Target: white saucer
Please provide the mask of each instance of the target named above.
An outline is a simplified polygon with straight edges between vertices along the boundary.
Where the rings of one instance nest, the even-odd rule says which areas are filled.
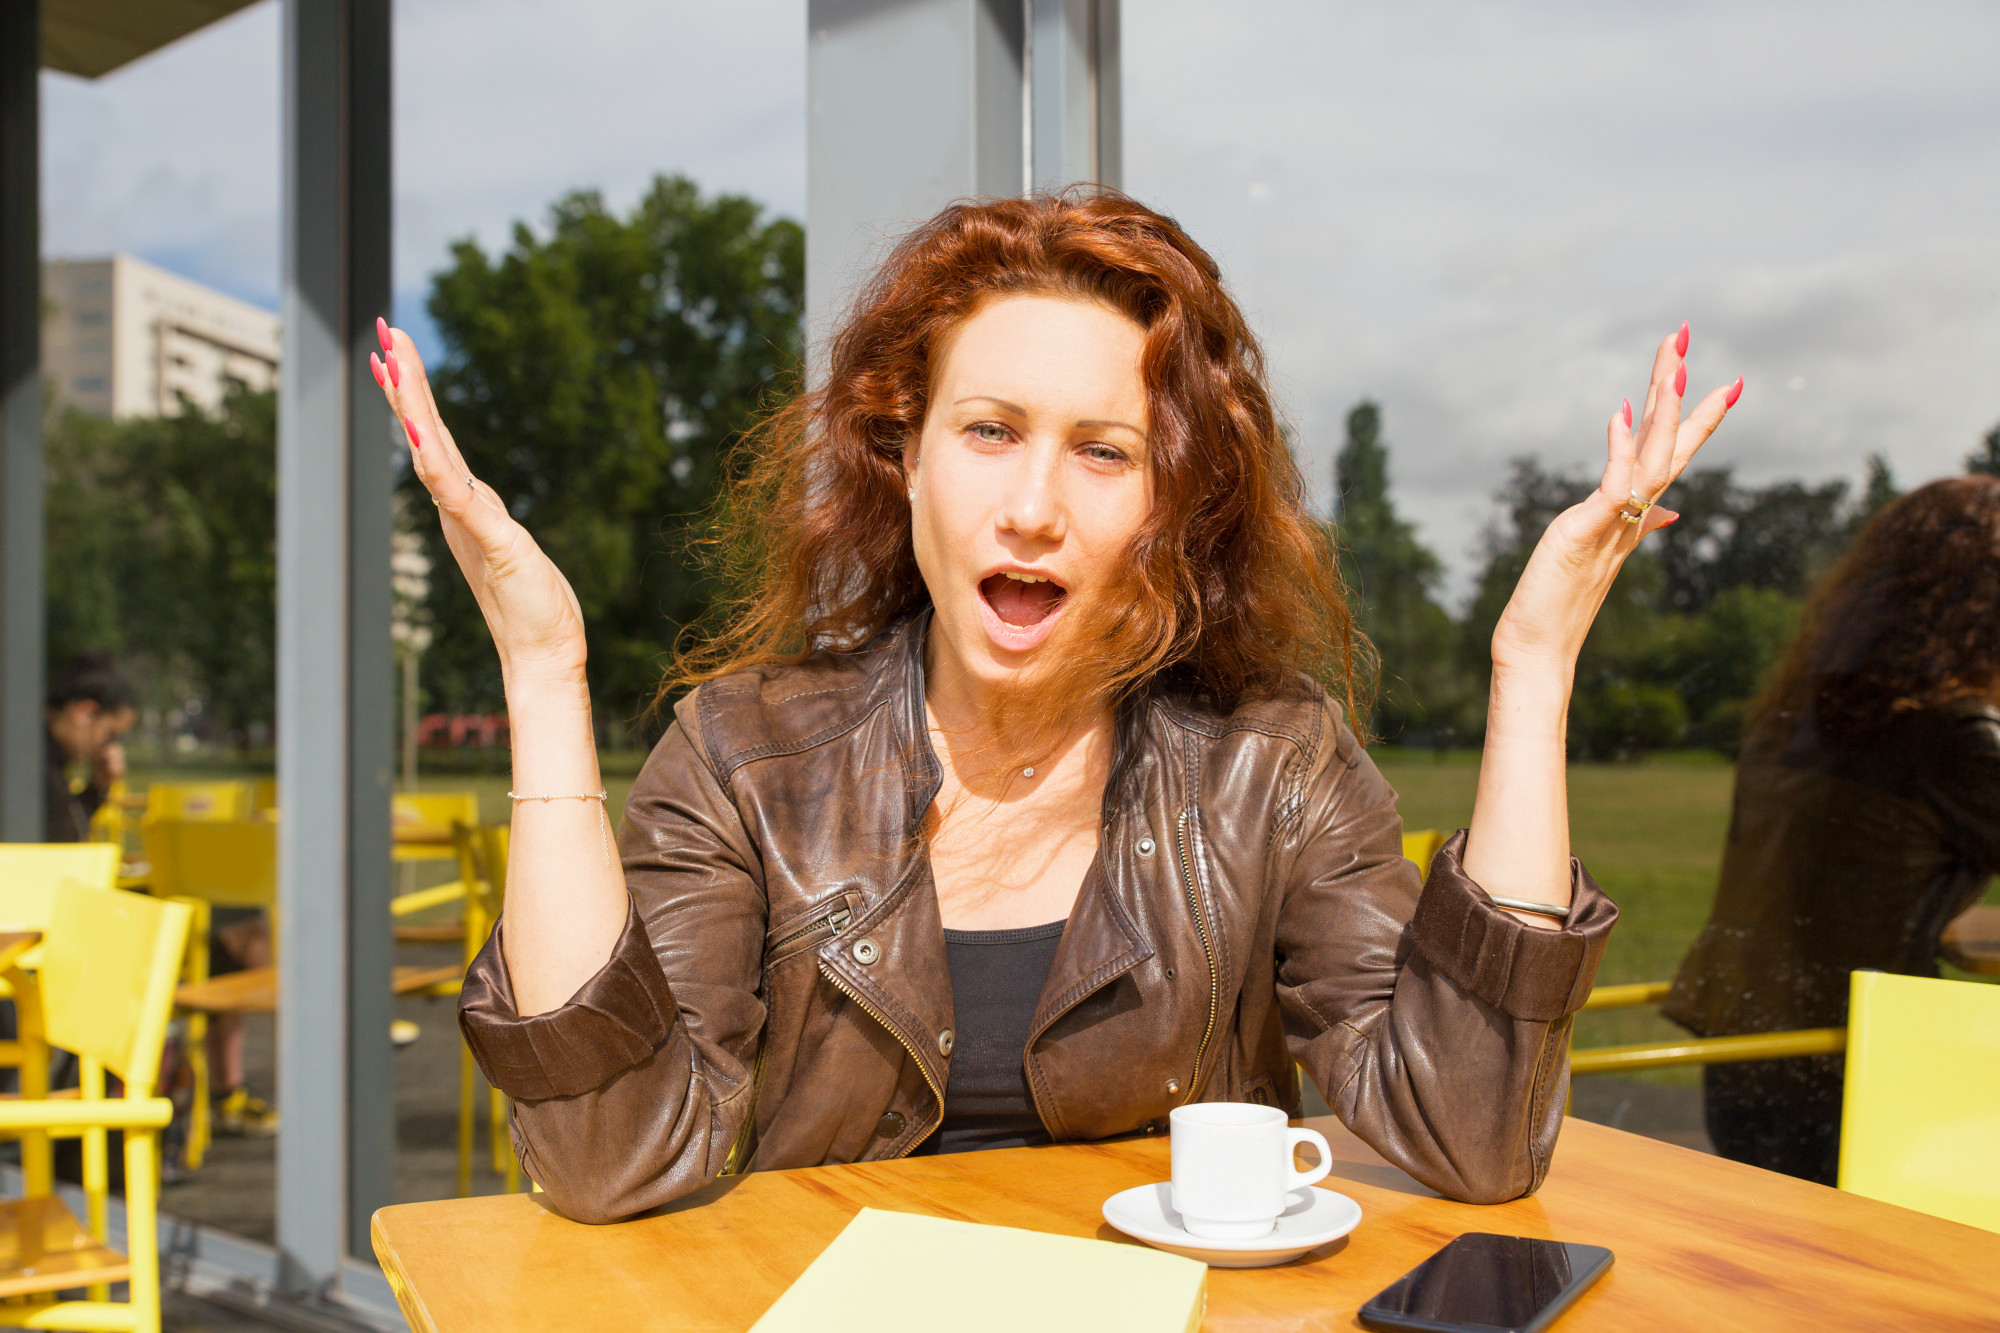
[[[1213,1267],[1240,1268],[1268,1266],[1286,1262],[1351,1232],[1361,1219],[1361,1209],[1351,1198],[1333,1191],[1308,1186],[1291,1192],[1273,1233],[1252,1240],[1225,1240],[1196,1237],[1184,1230],[1181,1216],[1172,1208],[1171,1183],[1162,1182],[1121,1191],[1105,1201],[1102,1211],[1106,1221],[1121,1232],[1167,1252],[1202,1261]]]

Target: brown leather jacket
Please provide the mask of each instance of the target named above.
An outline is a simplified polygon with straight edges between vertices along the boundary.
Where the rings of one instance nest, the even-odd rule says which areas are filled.
[[[1974,903],[2000,865],[2000,708],[1976,701],[1945,709],[1903,712],[1838,743],[1825,743],[1808,721],[1773,742],[1754,736],[1737,767],[1731,822],[1712,914],[1680,968],[1662,1012],[1701,1036],[1845,1025],[1852,972],[1859,968],[1936,977],[1940,935],[1950,920]]]
[[[1293,694],[1219,714],[1161,691],[1122,711],[1097,860],[1077,897],[1042,993],[1024,1063],[1039,1114],[1058,1142],[1165,1130],[1170,1108],[1192,1100],[1250,1100],[1300,1111],[1296,1061],[1359,1136],[1428,1185],[1459,1199],[1499,1202],[1536,1189],[1548,1168],[1564,1105],[1569,1018],[1588,994],[1616,909],[1574,863],[1574,910],[1565,930],[1539,931],[1496,909],[1460,869],[1461,834],[1438,855],[1426,885],[1402,856],[1395,797],[1324,693],[1302,679]],[[527,1171],[570,1218],[614,1221],[689,1193],[723,1172],[885,1159],[909,1152],[939,1124],[955,1023],[940,913],[917,831],[940,780],[924,727],[921,616],[858,652],[713,680],[686,698],[632,790],[619,836],[633,912],[608,964],[559,1010],[517,1017],[497,932],[465,978],[460,1024],[487,1078],[514,1099],[513,1136]]]

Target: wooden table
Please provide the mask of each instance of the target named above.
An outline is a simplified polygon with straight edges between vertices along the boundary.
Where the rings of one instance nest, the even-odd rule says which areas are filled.
[[[273,1013],[277,1006],[277,972],[274,966],[266,966],[223,974],[204,981],[183,984],[176,988],[175,1005],[179,1008],[211,1013]],[[392,994],[399,996],[421,993],[435,987],[457,981],[462,970],[453,964],[435,967],[395,966],[392,972]]]
[[[1941,935],[1940,956],[1947,962],[1966,971],[1988,975],[2000,975],[2000,906],[1981,905],[1973,907],[1953,920]]]
[[[1556,1326],[1560,1333],[1648,1328],[1993,1329],[2000,1320],[2000,1236],[1593,1124],[1568,1120],[1546,1186],[1532,1197],[1488,1208],[1446,1201],[1387,1164],[1329,1116],[1305,1122],[1327,1135],[1337,1160],[1326,1184],[1358,1200],[1365,1216],[1354,1234],[1277,1269],[1209,1271],[1206,1331],[1353,1329],[1359,1305],[1458,1233],[1486,1231],[1609,1245],[1616,1265]],[[535,1195],[508,1195],[384,1207],[372,1220],[373,1245],[414,1329],[427,1333],[749,1327],[863,1205],[1129,1243],[1101,1220],[1100,1203],[1113,1192],[1169,1175],[1164,1137],[1103,1144],[1008,1150],[732,1177],[640,1220],[608,1227],[583,1227],[552,1214]]]

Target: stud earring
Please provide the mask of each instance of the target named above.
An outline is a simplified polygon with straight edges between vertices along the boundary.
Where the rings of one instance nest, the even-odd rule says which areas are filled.
[[[908,489],[907,494],[908,500],[912,503],[914,503],[914,487],[912,486]]]

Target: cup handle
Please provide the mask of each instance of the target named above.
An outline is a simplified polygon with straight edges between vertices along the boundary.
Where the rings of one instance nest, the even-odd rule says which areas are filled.
[[[1318,1131],[1302,1128],[1288,1129],[1287,1166],[1294,1160],[1293,1153],[1300,1144],[1309,1143],[1315,1146],[1319,1157],[1318,1166],[1308,1171],[1288,1170],[1287,1192],[1316,1183],[1329,1174],[1331,1166],[1331,1156],[1328,1142]]]

